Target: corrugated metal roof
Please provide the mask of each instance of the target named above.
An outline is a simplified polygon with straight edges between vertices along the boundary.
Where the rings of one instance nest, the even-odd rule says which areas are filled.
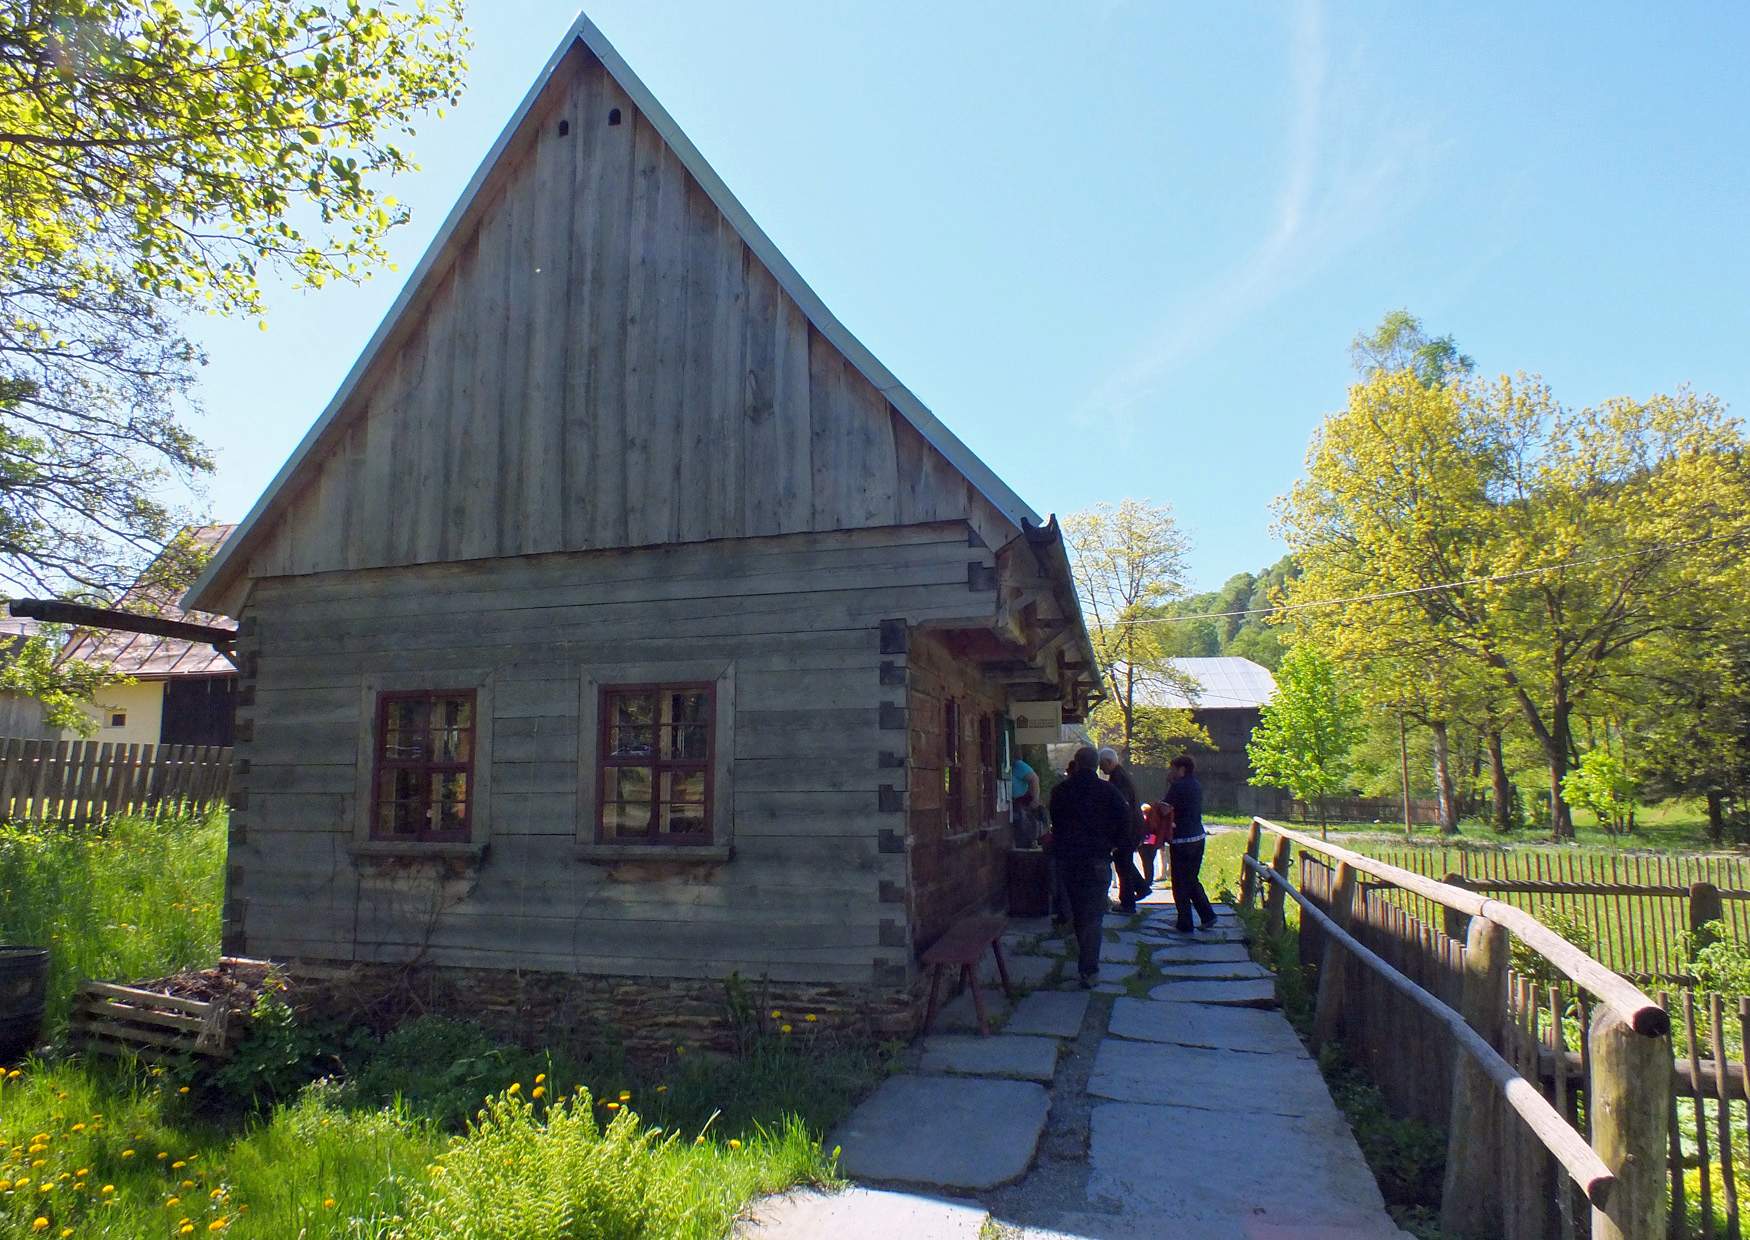
[[[1198,691],[1195,702],[1174,688],[1152,687],[1144,694],[1147,704],[1182,709],[1219,709],[1258,708],[1269,702],[1274,695],[1276,686],[1270,671],[1261,665],[1241,657],[1211,657],[1207,658],[1175,658],[1169,661],[1174,669],[1196,682]]]
[[[116,674],[145,679],[164,679],[173,677],[231,675],[236,671],[231,662],[211,646],[184,640],[109,630],[82,630],[73,636],[61,658],[108,665]],[[119,610],[140,612],[168,619],[235,628],[235,622],[226,617],[199,611],[185,611],[179,606],[177,593],[156,584],[135,584],[114,604]],[[218,550],[236,527],[227,523],[191,528],[184,532],[199,547],[210,552]]]

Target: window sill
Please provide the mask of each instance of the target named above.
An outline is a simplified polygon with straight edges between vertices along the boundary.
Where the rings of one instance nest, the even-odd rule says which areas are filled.
[[[695,862],[723,863],[734,859],[733,845],[666,845],[660,844],[638,845],[589,843],[576,845],[576,856],[586,862],[615,863],[632,861]]]
[[[470,843],[464,842],[424,843],[409,841],[368,840],[352,842],[349,847],[350,854],[360,857],[390,857],[482,860],[488,849],[487,842]]]

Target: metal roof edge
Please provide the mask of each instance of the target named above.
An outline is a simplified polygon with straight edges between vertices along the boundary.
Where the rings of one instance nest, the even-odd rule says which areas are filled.
[[[202,604],[255,534],[255,528],[337,418],[420,291],[497,164],[572,46],[581,39],[650,122],[745,242],[814,325],[902,415],[1013,524],[1040,523],[1037,514],[911,392],[831,312],[745,208],[672,117],[588,16],[580,12],[481,162],[336,393],[246,515],[181,600],[184,609],[212,610]]]

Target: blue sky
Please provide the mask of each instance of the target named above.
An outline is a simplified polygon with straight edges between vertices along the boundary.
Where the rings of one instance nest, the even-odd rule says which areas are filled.
[[[1037,510],[1063,512],[1132,495],[1171,503],[1193,541],[1192,576],[1203,589],[1278,557],[1268,506],[1297,477],[1310,431],[1344,400],[1350,337],[1400,305],[1457,339],[1485,371],[1540,371],[1570,404],[1694,385],[1745,411],[1750,392],[1750,80],[1750,6],[1286,4],[1046,3],[667,2],[600,0],[587,10],[786,254],[850,329]],[[240,519],[333,393],[472,172],[576,12],[568,0],[472,0],[475,47],[465,103],[410,142],[424,169],[392,188],[416,213],[392,243],[400,271],[311,295],[270,288],[269,326],[201,319],[192,329],[209,351],[198,430],[220,453],[206,502],[219,519]]]

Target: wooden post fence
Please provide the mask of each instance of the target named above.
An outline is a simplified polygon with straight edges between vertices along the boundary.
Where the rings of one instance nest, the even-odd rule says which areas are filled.
[[[1669,1014],[1634,986],[1518,908],[1256,818],[1243,860],[1242,888],[1249,903],[1258,882],[1266,884],[1265,917],[1272,933],[1283,928],[1285,901],[1294,900],[1323,945],[1312,1033],[1316,1042],[1385,1025],[1387,1053],[1365,1036],[1359,1048],[1388,1097],[1416,1096],[1415,1114],[1428,1115],[1423,1084],[1431,1073],[1450,1070],[1449,1138],[1441,1231],[1455,1238],[1573,1236],[1577,1187],[1591,1207],[1593,1240],[1658,1240],[1666,1234],[1668,1177],[1682,1170],[1671,1161],[1673,1077]],[[1569,978],[1586,1033],[1577,1057],[1563,1043],[1564,1004],[1557,989],[1510,972],[1509,933]],[[1742,1099],[1744,1074],[1727,1090],[1722,1004],[1710,1010],[1715,1069],[1707,1081],[1720,1101],[1717,1141],[1728,1147],[1728,1099]],[[1464,934],[1464,947],[1387,899],[1367,899],[1382,891],[1413,897],[1453,914],[1447,926]],[[1307,892],[1290,882],[1288,862],[1294,845],[1301,847]],[[1263,831],[1276,833],[1271,866],[1258,860]],[[1689,1069],[1699,1099],[1705,1075],[1697,1061]],[[1737,1196],[1728,1188],[1725,1206],[1736,1223]],[[1363,1005],[1344,1019],[1346,995]],[[1581,1083],[1571,1092],[1567,1074],[1576,1067]],[[1545,1078],[1556,1072],[1556,1086],[1546,1095]]]

